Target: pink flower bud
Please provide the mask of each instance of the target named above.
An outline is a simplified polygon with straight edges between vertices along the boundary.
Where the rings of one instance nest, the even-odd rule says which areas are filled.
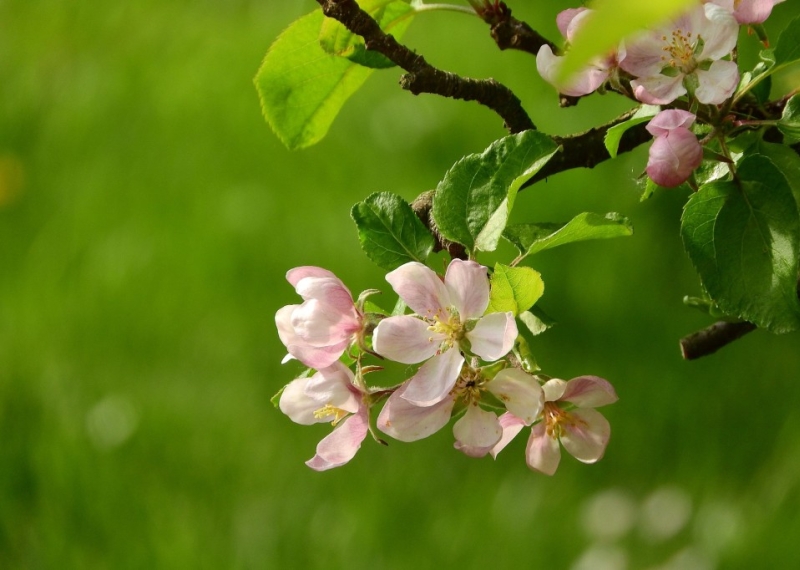
[[[646,128],[655,138],[649,152],[649,158],[646,170],[649,177],[658,184],[665,187],[675,187],[685,182],[702,162],[703,150],[696,137],[688,128],[695,121],[695,116],[687,111],[677,110],[667,110],[661,112],[652,119]]]

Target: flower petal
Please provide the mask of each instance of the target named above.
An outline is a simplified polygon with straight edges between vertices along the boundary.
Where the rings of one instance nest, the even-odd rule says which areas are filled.
[[[546,382],[542,387],[545,397],[545,402],[553,402],[559,400],[566,390],[567,384],[563,379],[552,378]]]
[[[639,78],[630,82],[633,89],[635,98],[643,103],[655,105],[664,105],[670,103],[687,92],[683,84],[684,74],[679,74],[674,77],[663,75],[652,75]]]
[[[507,445],[521,430],[525,425],[524,421],[510,413],[507,412],[500,416],[498,420],[503,432],[500,440],[493,448],[490,452],[495,459],[498,453],[504,449]]]
[[[429,359],[439,350],[442,341],[446,338],[443,334],[430,331],[426,322],[408,315],[385,318],[379,323],[373,334],[373,348],[378,354],[393,361],[408,364],[414,364]]]
[[[507,410],[527,425],[532,424],[542,411],[544,404],[544,392],[536,379],[531,375],[517,368],[507,368],[499,372],[486,386],[488,390],[504,403]]]
[[[596,408],[616,402],[618,397],[612,385],[604,379],[596,376],[589,376],[587,375],[574,378],[567,382],[566,390],[559,400],[567,401],[575,405],[580,408]]]
[[[698,19],[697,34],[704,40],[703,49],[699,56],[703,60],[718,60],[730,53],[734,48],[738,40],[739,24],[733,14],[724,8],[708,2],[703,7],[705,18]]]
[[[584,67],[571,78],[567,83],[563,83],[558,80],[560,67],[562,63],[563,57],[554,55],[549,45],[543,45],[537,54],[537,69],[542,78],[552,85],[562,94],[575,97],[589,94],[596,90],[608,77],[609,72],[607,66],[601,64],[596,61]]]
[[[477,318],[483,315],[489,303],[490,286],[486,268],[476,262],[454,259],[447,268],[444,282],[450,293],[450,299],[455,306],[462,320]]]
[[[453,447],[472,457],[482,457],[491,451],[494,446],[500,441],[503,431],[495,414],[484,410],[475,404],[470,404],[467,409],[465,415],[454,424],[453,431],[456,441]]]
[[[338,279],[333,273],[325,269],[313,266],[301,266],[290,270],[287,272],[286,277],[287,281],[294,287],[296,287],[298,282],[302,279],[309,277],[324,278],[331,278]]]
[[[435,405],[445,399],[454,386],[457,380],[464,362],[464,359],[457,347],[455,347],[433,357],[420,367],[416,374],[409,380],[402,397],[414,405],[423,407]]]
[[[300,378],[292,381],[284,388],[279,401],[279,406],[280,410],[296,423],[303,425],[310,425],[324,421],[324,419],[318,418],[314,415],[315,411],[322,407],[319,401],[308,396],[305,392],[305,387],[311,378]]]
[[[474,328],[465,335],[469,341],[472,352],[487,361],[495,361],[507,354],[513,346],[518,334],[516,323],[513,315],[510,311],[502,313],[491,313],[478,320]]]
[[[291,317],[291,321],[295,334],[308,344],[315,347],[323,347],[339,343],[348,339],[360,326],[358,320],[352,315],[344,314],[315,299],[311,299],[296,307]]]
[[[702,163],[703,153],[702,148],[694,134],[687,129],[680,127],[671,131],[668,135],[656,137],[649,151],[648,163],[646,169],[648,175],[655,183],[668,188],[678,186],[687,180],[695,169]]]
[[[660,112],[652,118],[646,126],[646,130],[655,137],[668,135],[675,129],[681,127],[688,129],[693,124],[696,119],[695,115],[687,111],[679,109],[669,109]]]
[[[738,66],[735,62],[724,60],[713,61],[708,70],[699,69],[695,71],[699,84],[694,94],[701,103],[719,105],[729,98],[735,90],[739,80]]]
[[[442,428],[450,419],[455,398],[446,398],[437,404],[426,407],[419,407],[405,400],[402,396],[405,387],[400,387],[386,402],[377,419],[377,427],[383,432],[400,441],[409,442],[425,438]]]
[[[570,29],[571,24],[580,13],[589,10],[583,6],[578,8],[574,8],[566,9],[559,13],[556,18],[556,24],[562,36],[570,42],[571,33],[575,30]]]
[[[541,422],[533,427],[526,448],[526,461],[529,468],[536,470],[548,475],[553,475],[556,471],[560,461],[560,447],[556,439],[547,435],[544,422]]]
[[[426,266],[418,262],[410,262],[403,265],[386,275],[386,279],[404,302],[416,313],[425,318],[431,318],[437,316],[445,321],[449,316],[448,308],[451,304],[449,293],[445,285],[436,273]]]
[[[350,291],[344,285],[338,278],[304,278],[297,283],[296,291],[304,300],[315,299],[324,305],[329,310],[350,318],[355,319],[357,315]]]
[[[282,308],[276,313],[276,324],[280,338],[290,355],[309,367],[317,369],[324,368],[337,361],[349,344],[349,340],[344,340],[339,343],[321,347],[313,347],[297,335],[291,323],[293,313],[301,305],[290,305]],[[288,359],[284,358],[283,363]]]
[[[593,463],[599,460],[603,456],[610,437],[610,425],[606,418],[594,409],[589,408],[575,410],[568,412],[572,421],[563,424],[563,430],[560,440],[565,449],[578,460],[585,463]]]
[[[363,407],[358,413],[350,416],[337,426],[334,431],[319,442],[316,449],[316,455],[305,463],[311,468],[318,471],[322,471],[340,466],[351,460],[359,449],[367,434],[369,421],[367,408]]]
[[[323,405],[328,405],[354,414],[361,406],[361,396],[354,384],[354,376],[352,371],[346,366],[340,362],[335,362],[329,367],[318,370],[309,380],[304,389],[306,395]],[[334,416],[328,419],[322,418],[322,421],[334,421]]]

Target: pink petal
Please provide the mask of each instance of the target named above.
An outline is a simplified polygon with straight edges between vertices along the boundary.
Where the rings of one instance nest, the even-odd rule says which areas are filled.
[[[570,96],[582,96],[594,92],[608,78],[608,69],[604,66],[594,63],[587,66],[573,76],[567,83],[563,83],[558,80],[560,67],[562,63],[562,57],[554,55],[549,46],[543,45],[537,54],[537,69],[542,78],[556,88],[560,93]]]
[[[547,435],[544,421],[533,426],[526,448],[526,461],[529,468],[536,470],[548,475],[553,475],[556,471],[560,461],[560,447],[556,439]]]
[[[498,453],[504,449],[507,445],[521,430],[525,425],[524,421],[510,413],[507,412],[499,417],[499,423],[503,431],[501,439],[493,448],[490,452],[495,459]]]
[[[569,402],[580,408],[596,408],[616,402],[618,397],[612,385],[606,380],[596,376],[579,376],[567,382],[566,389],[560,400]]]
[[[646,126],[646,130],[655,137],[668,135],[673,130],[680,127],[688,129],[693,124],[696,119],[695,115],[687,111],[679,109],[668,109],[660,112],[654,116]]]
[[[358,320],[350,315],[344,315],[331,307],[320,302],[314,298],[305,302],[294,310],[291,321],[295,334],[308,344],[317,348],[339,343],[350,338],[352,334],[360,328]]]
[[[431,358],[440,348],[442,341],[446,338],[443,334],[430,331],[426,322],[410,315],[385,318],[379,323],[373,334],[373,345],[375,352],[391,360],[406,364],[414,364]]]
[[[603,415],[593,409],[588,408],[575,410],[568,412],[571,422],[563,424],[563,430],[560,440],[565,449],[578,460],[585,463],[593,463],[602,458],[610,437],[610,424]]]
[[[477,318],[483,315],[489,303],[490,286],[486,268],[473,261],[465,261],[455,258],[448,267],[444,282],[450,293],[450,298],[462,320]]]
[[[587,10],[587,8],[581,7],[579,8],[572,8],[564,10],[558,14],[556,20],[557,26],[563,37],[568,39],[569,29],[571,23],[578,14]]]
[[[540,414],[544,405],[544,392],[536,379],[531,375],[519,369],[511,368],[502,370],[486,385],[487,389],[505,404],[507,410],[527,425],[532,424]]]
[[[307,396],[305,392],[305,386],[311,378],[300,378],[292,381],[284,388],[279,401],[280,410],[296,423],[303,425],[311,425],[325,420],[315,417],[314,412],[322,407],[320,402]]]
[[[664,105],[670,103],[687,92],[682,82],[684,77],[682,73],[675,77],[671,77],[663,75],[655,75],[643,77],[637,80],[630,81],[633,89],[635,98],[643,103],[657,105]]]
[[[286,275],[286,278],[293,287],[296,287],[298,282],[302,279],[308,277],[331,278],[338,279],[332,272],[315,266],[302,266],[289,270]]]
[[[762,23],[770,16],[773,6],[785,0],[741,0],[735,10],[734,15],[739,23],[744,24],[758,24]]]
[[[711,3],[703,5],[704,18],[700,19],[696,31],[699,36],[704,40],[703,50],[698,57],[703,60],[717,60],[729,54],[735,48],[738,38],[739,24],[733,14],[724,8]]]
[[[554,402],[559,400],[563,395],[566,390],[567,382],[561,379],[553,378],[546,382],[542,387],[545,397],[545,402]]]
[[[361,406],[361,395],[354,385],[354,376],[352,371],[346,366],[340,362],[336,362],[329,367],[318,370],[309,380],[304,389],[306,395],[324,405],[328,405],[354,414]],[[329,419],[324,421],[333,421],[333,416]]]
[[[360,447],[368,431],[368,409],[364,406],[357,414],[351,415],[336,427],[333,432],[320,441],[316,449],[316,455],[305,464],[316,471],[322,471],[343,465],[352,459]]]
[[[417,262],[409,262],[387,274],[386,279],[400,297],[414,312],[423,317],[428,318],[438,317],[445,320],[449,317],[448,307],[452,304],[450,298],[448,290],[438,275],[425,265]]]
[[[400,441],[409,442],[425,438],[442,428],[450,419],[455,398],[446,398],[433,406],[421,407],[412,404],[402,397],[403,392],[405,387],[400,387],[386,402],[377,419],[377,427],[383,432]]]
[[[516,323],[513,315],[510,311],[503,313],[491,313],[478,320],[474,328],[465,335],[470,343],[471,351],[486,361],[494,361],[506,355],[513,346],[518,334]]]
[[[701,103],[719,105],[729,98],[735,90],[738,84],[739,79],[738,66],[734,61],[721,60],[713,62],[708,70],[699,69],[695,71],[699,84],[694,94]]]
[[[454,424],[453,432],[456,439],[455,448],[472,457],[482,457],[491,451],[494,446],[500,441],[503,431],[495,414],[481,409],[478,405],[470,404],[463,417]]]
[[[402,396],[409,402],[418,406],[425,407],[434,405],[445,399],[454,386],[462,369],[464,359],[458,348],[451,348],[443,353],[435,356],[422,365],[415,375],[409,380]]]
[[[304,300],[315,299],[332,311],[355,318],[356,313],[353,301],[350,292],[338,278],[304,278],[299,281],[296,287],[297,292]]]
[[[676,128],[669,135],[656,138],[649,151],[649,158],[646,170],[649,177],[659,185],[667,187],[675,187],[685,182],[702,162],[703,153],[702,148],[695,135],[685,128]]]
[[[315,347],[310,345],[297,335],[291,323],[292,314],[301,305],[292,305],[281,308],[276,314],[276,322],[279,336],[290,355],[309,367],[317,369],[324,368],[337,361],[349,344],[349,340],[323,347]]]
[[[619,63],[620,67],[635,77],[642,77],[658,75],[664,66],[663,56],[666,43],[662,38],[665,34],[669,35],[671,30],[659,30],[646,32],[625,43],[623,49],[626,55]]]

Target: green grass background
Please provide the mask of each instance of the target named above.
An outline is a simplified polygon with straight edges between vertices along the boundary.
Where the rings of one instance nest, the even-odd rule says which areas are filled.
[[[583,211],[621,211],[635,223],[635,237],[559,248],[532,260],[547,282],[542,304],[560,323],[532,347],[546,372],[565,378],[592,372],[613,382],[621,400],[605,410],[614,434],[603,461],[586,467],[566,455],[555,478],[527,470],[522,436],[494,461],[469,459],[453,449],[449,428],[422,442],[381,447],[368,440],[349,466],[316,474],[303,465],[330,426],[298,427],[271,406],[269,398],[300,371],[296,364],[279,365],[284,352],[274,329],[274,312],[297,299],[284,277],[287,268],[309,264],[327,266],[357,292],[373,286],[391,292],[380,271],[359,250],[348,208],[374,191],[391,190],[409,199],[434,186],[453,162],[504,135],[499,118],[476,105],[402,93],[397,69],[376,73],[346,107],[323,143],[302,153],[285,151],[262,119],[252,79],[271,41],[294,19],[316,7],[311,0],[96,1],[0,0],[0,568],[512,568],[781,568],[796,559],[800,529],[800,356],[797,333],[778,337],[757,331],[714,356],[692,363],[681,361],[676,340],[709,321],[681,304],[681,297],[700,290],[677,233],[685,191],[664,192],[641,204],[634,181],[647,161],[645,147],[588,172],[567,172],[524,191],[517,201],[516,221],[559,221]],[[610,119],[629,103],[596,95],[572,109],[558,110],[555,93],[538,78],[532,56],[497,50],[480,20],[435,12],[418,17],[405,39],[435,65],[474,77],[492,76],[514,88],[542,131],[564,135]],[[515,14],[555,39],[555,15],[568,4],[515,1]],[[777,31],[800,10],[795,2],[777,5],[768,29]],[[800,84],[798,74],[785,74],[776,91]],[[742,54],[752,58],[754,38]]]

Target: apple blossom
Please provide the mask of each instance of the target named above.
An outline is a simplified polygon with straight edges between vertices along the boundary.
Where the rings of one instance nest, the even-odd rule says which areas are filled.
[[[743,24],[761,24],[770,16],[773,6],[785,0],[703,0],[707,3],[711,2],[724,8],[733,14],[738,23]]]
[[[649,152],[649,158],[646,170],[649,177],[658,184],[665,187],[672,187],[680,185],[688,179],[696,168],[701,164],[703,156],[703,150],[696,137],[689,129],[696,118],[693,114],[683,110],[672,109],[659,112],[645,127],[655,138]]]
[[[388,399],[377,420],[378,429],[401,441],[415,441],[431,435],[448,423],[457,402],[467,407],[464,414],[454,425],[455,447],[469,456],[480,457],[490,452],[501,439],[503,432],[502,427],[496,414],[483,409],[480,404],[484,392],[489,392],[517,417],[529,425],[538,417],[544,407],[544,394],[536,378],[516,368],[503,369],[492,378],[486,378],[482,370],[465,366],[451,392],[441,401],[429,406],[418,406],[406,400],[404,394],[408,384],[403,385]]]
[[[354,303],[350,292],[332,272],[313,266],[296,267],[288,272],[286,278],[295,288],[297,292],[304,300],[303,304],[285,306],[278,311],[275,318],[280,338],[289,353],[283,360],[295,358],[307,366],[318,369],[326,367],[337,361],[363,327],[363,316]]]
[[[720,104],[732,95],[738,83],[739,76],[737,64],[733,61],[723,60],[735,47],[738,36],[738,23],[730,12],[718,5],[709,3],[688,12],[667,26],[654,31],[647,32],[626,43],[624,48],[625,56],[620,62],[620,67],[635,77],[631,84],[636,98],[644,103],[661,105],[670,103],[690,90],[699,102],[706,104]]]
[[[312,377],[295,379],[284,388],[279,403],[280,409],[295,422],[304,425],[331,421],[335,427],[334,431],[320,441],[317,446],[315,456],[305,463],[313,470],[322,471],[343,465],[353,458],[367,434],[369,427],[368,407],[364,402],[364,393],[355,386],[353,372],[340,362],[334,362],[331,366],[318,370]]]
[[[532,427],[526,450],[526,462],[531,469],[550,475],[554,475],[560,461],[559,441],[571,455],[583,463],[594,463],[603,457],[610,435],[610,424],[595,408],[616,402],[618,398],[614,389],[606,380],[595,376],[581,376],[568,381],[550,378],[542,387],[545,399],[541,420]],[[500,421],[503,431],[502,437],[490,453],[495,457],[519,432],[526,424],[525,420],[509,412],[500,417]]]
[[[408,382],[402,397],[411,403],[420,406],[431,406],[444,400],[457,381],[465,360],[461,350],[468,351],[487,361],[494,361],[506,355],[511,349],[517,336],[517,329],[512,312],[484,314],[489,302],[490,285],[485,267],[473,261],[454,259],[448,267],[444,281],[428,267],[418,262],[409,262],[389,273],[386,278],[400,298],[417,314],[388,317],[379,323],[373,334],[373,348],[381,356],[400,363],[413,364],[426,361]]]
[[[570,96],[582,96],[593,92],[608,79],[610,71],[617,63],[614,55],[604,58],[595,59],[566,83],[559,82],[558,78],[563,57],[555,55],[549,45],[541,45],[536,57],[537,69],[542,77],[549,83],[558,89],[560,93]],[[557,17],[557,24],[560,31],[569,44],[572,40],[574,33],[593,11],[585,8],[563,10]]]

